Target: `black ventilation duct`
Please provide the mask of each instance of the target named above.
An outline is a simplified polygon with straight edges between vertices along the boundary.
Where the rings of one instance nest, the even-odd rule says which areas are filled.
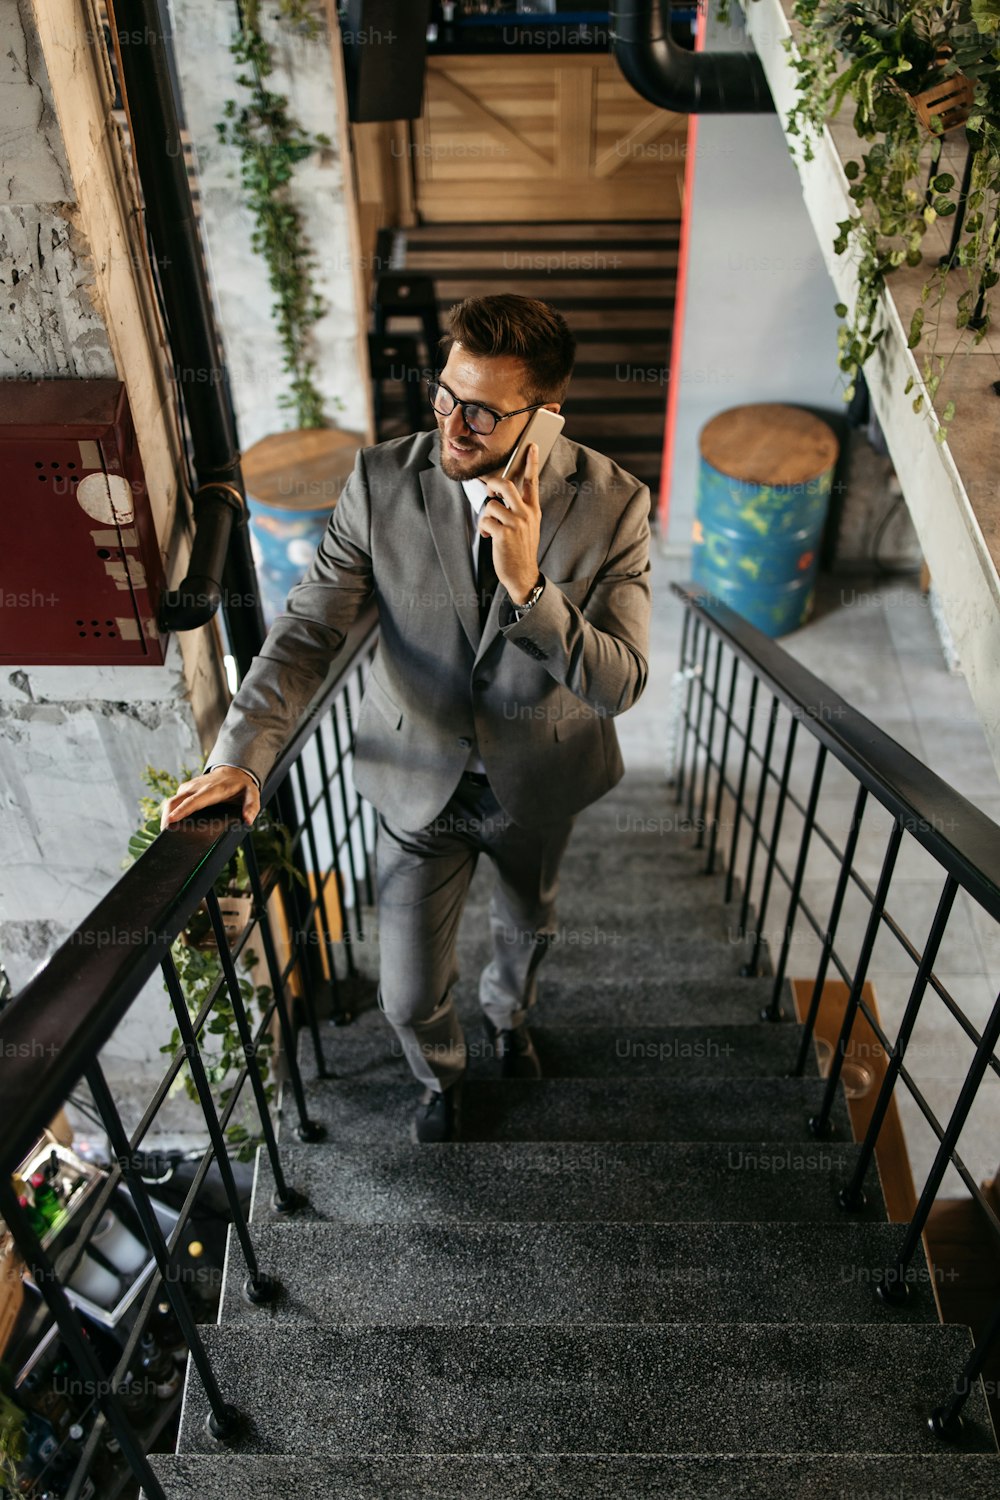
[[[762,113],[775,111],[761,62],[755,52],[690,52],[678,44],[670,34],[671,0],[612,0],[610,15],[613,52],[624,77],[639,94],[660,108],[688,114]]]

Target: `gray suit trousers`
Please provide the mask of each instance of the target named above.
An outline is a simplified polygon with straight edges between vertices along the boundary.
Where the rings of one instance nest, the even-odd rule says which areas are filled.
[[[465,1069],[468,1053],[452,992],[459,975],[456,952],[459,923],[480,852],[490,856],[497,877],[490,904],[491,958],[479,977],[479,1000],[484,1013],[498,1029],[521,1025],[537,997],[536,971],[555,933],[555,906],[560,862],[576,817],[534,827],[518,825],[504,812],[489,786],[480,786],[463,777],[452,797],[434,822],[415,832],[402,830],[379,813],[376,852],[380,962],[378,1004],[393,1027],[412,1072],[419,1081],[439,1090],[449,1086]]]

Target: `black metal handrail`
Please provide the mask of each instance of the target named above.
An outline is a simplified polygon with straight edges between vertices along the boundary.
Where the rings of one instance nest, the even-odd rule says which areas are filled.
[[[828,1135],[836,1094],[857,1016],[864,1017],[889,1061],[852,1178],[839,1192],[845,1212],[864,1206],[864,1184],[897,1084],[901,1081],[940,1143],[893,1265],[882,1269],[877,1294],[890,1305],[907,1299],[908,1271],[945,1173],[952,1165],[1000,1239],[1000,1219],[956,1147],[987,1072],[1000,1073],[1000,995],[980,1031],[933,970],[957,895],[964,891],[1000,923],[1000,826],[760,631],[698,585],[671,585],[685,606],[679,679],[683,687],[680,739],[675,768],[675,795],[697,835],[696,847],[707,847],[707,871],[715,870],[726,805],[732,818],[726,864],[726,901],[731,899],[737,877],[743,887],[738,931],[745,937],[758,857],[763,854],[753,952],[742,973],[757,974],[775,875],[790,893],[770,999],[760,1017],[775,1022],[785,1019],[781,999],[795,926],[801,918],[823,942],[795,1070],[801,1076],[807,1061],[830,964],[850,989],[819,1112],[808,1122],[816,1136]],[[940,1120],[903,1060],[927,993],[939,998],[973,1044],[975,1052],[947,1123]],[[909,834],[933,858],[944,876],[937,907],[923,946],[913,942],[887,908],[903,834]],[[876,938],[884,926],[916,966],[903,1019],[892,1039],[863,995]],[[952,1437],[961,1430],[961,1410],[1000,1330],[999,1306],[949,1396],[928,1418],[935,1435]],[[858,784],[850,825],[842,848],[817,820],[825,772],[834,757]],[[892,816],[875,891],[853,867],[865,812],[876,801]],[[804,899],[803,886],[814,834],[839,863],[829,916],[823,923]],[[849,885],[860,891],[871,908],[858,956],[849,964],[836,949],[837,931]],[[800,725],[818,742],[806,803],[791,790],[790,782]],[[790,806],[803,816],[793,871],[777,855],[783,822]],[[781,711],[788,714],[788,731],[780,772],[771,764]],[[762,749],[754,743],[762,692],[771,696]],[[740,669],[749,674],[749,692],[743,721],[735,708]],[[735,775],[729,765],[734,741],[739,744]],[[748,826],[750,844],[741,856],[740,837]],[[769,791],[775,794],[769,820],[764,816]],[[730,658],[728,683],[723,674],[724,653]]]
[[[320,1140],[323,1131],[308,1116],[288,998],[292,975],[297,973],[305,1021],[311,1030],[318,1070],[325,1069],[305,945],[318,932],[326,954],[333,1008],[339,1014],[337,962],[355,974],[354,946],[363,938],[362,905],[373,904],[369,858],[374,842],[373,815],[346,780],[353,739],[352,718],[377,641],[377,609],[369,604],[343,641],[330,673],[274,766],[261,795],[266,806],[293,775],[299,816],[293,842],[315,874],[315,891],[286,903],[289,954],[282,965],[267,906],[270,893],[284,884],[258,870],[250,830],[229,811],[210,808],[159,836],[0,1015],[4,1110],[0,1131],[0,1209],[79,1373],[150,1500],[164,1497],[118,1398],[156,1296],[168,1296],[209,1399],[211,1433],[224,1440],[240,1428],[240,1411],[219,1388],[181,1282],[170,1271],[201,1185],[213,1163],[218,1166],[247,1274],[243,1293],[252,1303],[271,1301],[279,1283],[259,1265],[227,1150],[225,1132],[247,1084],[252,1092],[275,1185],[274,1208],[292,1213],[303,1201],[284,1176],[260,1065],[266,1034],[276,1017],[298,1118],[296,1134],[302,1141]],[[80,1079],[86,1080],[113,1152],[107,1179],[89,1204],[72,1247],[53,1264],[12,1188],[11,1175]],[[156,1265],[136,1320],[110,1376],[103,1373],[64,1288],[114,1192],[124,1182]],[[98,1055],[158,967],[162,972],[180,1039],[136,1129],[127,1133]],[[169,1239],[165,1238],[137,1165],[144,1138],[183,1065],[188,1065],[210,1139]],[[192,1015],[170,949],[203,901],[209,912],[221,974]],[[231,1005],[244,1056],[221,1111],[215,1105],[200,1042],[220,995]],[[230,942],[213,885],[242,844],[254,899],[251,923],[234,945]],[[253,931],[262,937],[271,997],[252,1026],[243,999],[235,962]],[[325,900],[332,880],[343,920],[342,940],[332,935]],[[78,1464],[78,1477],[85,1471],[95,1446],[96,1429]],[[346,902],[342,866],[349,870],[353,903]],[[313,790],[304,762],[314,755]],[[320,858],[320,836],[325,837],[329,858]],[[339,824],[331,791],[337,786]]]

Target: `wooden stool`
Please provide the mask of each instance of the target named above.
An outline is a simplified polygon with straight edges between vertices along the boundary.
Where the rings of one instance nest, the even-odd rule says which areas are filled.
[[[375,333],[386,334],[390,320],[401,317],[414,317],[421,323],[426,350],[428,376],[438,370],[440,331],[437,312],[437,299],[433,279],[423,274],[394,271],[381,274],[377,282],[375,300]]]
[[[382,439],[383,394],[382,383],[386,381],[392,386],[401,386],[406,405],[407,419],[410,431],[415,432],[426,428],[429,423],[427,408],[423,398],[423,383],[417,340],[410,335],[398,336],[375,333],[368,336],[370,369],[373,388],[373,410],[377,438]]]

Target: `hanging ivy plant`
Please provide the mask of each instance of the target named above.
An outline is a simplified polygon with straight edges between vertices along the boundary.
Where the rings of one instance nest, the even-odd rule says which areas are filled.
[[[194,1020],[222,975],[222,964],[214,944],[201,945],[213,930],[204,905],[194,913],[181,937],[171,945],[171,954],[190,1017]],[[205,1070],[221,1110],[231,1097],[230,1079],[246,1060],[232,999],[225,984],[220,985],[203,1038]],[[141,824],[129,839],[126,866],[137,860],[160,834],[161,803],[176,792],[180,782],[198,774],[185,767],[179,776],[147,766],[142,777],[153,795],[140,798]],[[291,836],[286,826],[273,820],[266,808],[259,815],[250,836],[261,871],[275,866],[302,885],[305,880],[292,861]],[[254,983],[253,971],[259,960],[251,948],[244,947],[239,960],[244,973],[237,978],[251,1033],[272,999],[271,987]],[[244,850],[240,846],[213,886],[220,898],[235,891],[250,894],[251,884]],[[236,1120],[228,1125],[225,1137],[240,1161],[250,1159],[263,1138]],[[274,1084],[270,1081],[271,1039],[266,1032],[258,1043],[255,1060],[268,1102],[274,1098]],[[178,1084],[193,1101],[199,1098],[189,1069],[178,1075]],[[172,1056],[181,1045],[181,1033],[175,1025],[168,1041],[159,1050]]]
[[[290,186],[296,164],[332,143],[326,135],[309,135],[291,115],[287,98],[267,86],[274,69],[273,51],[260,29],[261,0],[237,0],[238,28],[230,49],[243,70],[236,80],[248,95],[244,102],[227,101],[216,129],[221,140],[239,150],[241,180],[255,223],[251,246],[267,261],[270,288],[276,299],[272,309],[290,387],[278,404],[294,410],[297,427],[314,428],[326,425],[322,396],[315,382],[315,363],[310,352],[310,331],[326,309],[315,288],[313,259],[301,215],[292,198]],[[320,28],[310,0],[278,0],[277,14],[307,36],[315,36]]]
[[[855,213],[839,224],[834,251],[853,257],[858,287],[853,309],[839,303],[839,364],[847,379],[846,397],[853,396],[855,377],[884,337],[881,300],[889,276],[902,265],[928,267],[908,333],[908,347],[920,350],[924,390],[912,399],[915,412],[935,398],[948,364],[935,350],[947,294],[961,276],[954,319],[967,345],[980,343],[989,325],[989,291],[1000,278],[997,208],[1000,201],[1000,0],[917,0],[911,4],[886,0],[796,0],[791,13],[797,32],[787,45],[798,94],[786,126],[795,152],[811,161],[815,138],[848,100],[854,101],[853,129],[868,148],[844,165]],[[964,223],[951,265],[930,264],[924,238],[933,223],[957,214],[961,187],[954,173],[939,170],[944,124],[941,116],[916,107],[926,90],[967,80],[968,116],[964,125],[974,164]],[[955,407],[949,400],[940,414],[936,437],[943,441]]]

